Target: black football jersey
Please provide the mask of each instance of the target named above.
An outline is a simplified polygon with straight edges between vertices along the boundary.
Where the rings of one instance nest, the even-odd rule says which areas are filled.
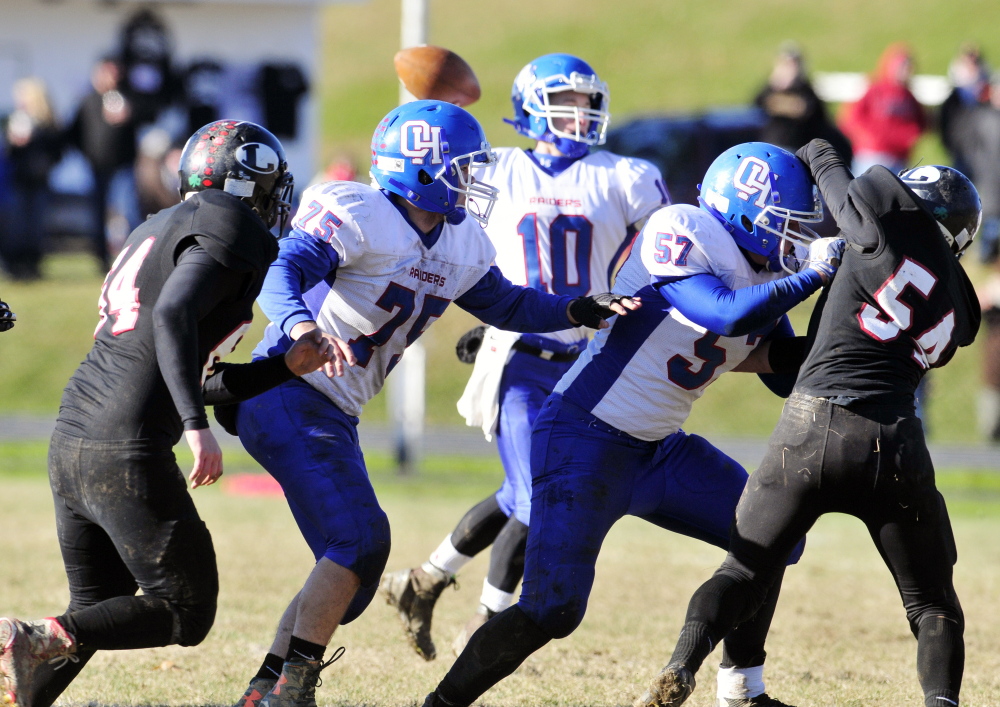
[[[894,174],[882,167],[874,167],[855,180],[831,148],[813,143],[798,153],[810,166],[825,200],[850,245],[831,285],[824,291],[812,315],[808,332],[809,352],[799,374],[795,390],[815,397],[854,398],[878,404],[910,404],[920,379],[928,369],[945,365],[959,347],[972,343],[980,325],[980,308],[972,285],[946,241],[936,221],[915,196]]]
[[[57,428],[69,434],[94,440],[147,440],[172,447],[180,438],[185,427],[164,376],[163,365],[177,366],[182,356],[171,357],[167,364],[157,356],[155,310],[166,281],[175,270],[179,254],[191,245],[201,246],[201,258],[217,269],[214,280],[230,283],[191,329],[182,332],[185,343],[196,335],[198,361],[181,375],[189,409],[197,407],[199,419],[205,419],[200,387],[217,361],[233,350],[252,320],[252,305],[260,291],[267,268],[277,255],[277,243],[260,218],[241,200],[219,190],[207,190],[153,216],[132,232],[105,280],[99,300],[100,315],[93,348],[69,381],[62,400]],[[208,278],[214,275],[210,268],[203,270]],[[203,366],[199,381],[196,366]]]

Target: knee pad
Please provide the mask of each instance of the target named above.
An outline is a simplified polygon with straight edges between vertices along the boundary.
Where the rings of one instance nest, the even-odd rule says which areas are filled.
[[[540,611],[535,611],[530,607],[521,609],[525,615],[551,639],[561,639],[571,634],[580,624],[584,617],[586,609],[586,602],[580,598],[558,605],[544,608]]]
[[[216,603],[214,599],[195,607],[175,607],[175,632],[177,644],[185,647],[198,645],[206,638],[213,625],[216,612]]]
[[[163,561],[169,562],[172,568],[168,575],[172,581],[172,586],[167,587],[165,592],[153,594],[168,601],[174,614],[173,642],[183,646],[193,646],[203,641],[212,627],[216,613],[219,587],[215,554],[210,534],[203,521],[191,519],[175,521]]]
[[[373,584],[359,587],[356,593],[348,607],[339,625],[345,625],[351,622],[360,616],[367,608],[377,593],[378,587],[378,582]]]
[[[333,538],[325,556],[333,562],[349,569],[359,576],[361,587],[377,586],[388,560],[391,544],[389,520],[383,510],[379,509],[371,517],[365,520],[363,532],[359,533],[349,545],[340,539]]]

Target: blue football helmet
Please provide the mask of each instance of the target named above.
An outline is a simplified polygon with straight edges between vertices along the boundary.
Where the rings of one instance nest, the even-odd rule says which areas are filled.
[[[568,54],[549,54],[533,60],[521,70],[514,81],[511,97],[514,113],[514,120],[504,119],[521,134],[533,139],[552,143],[566,156],[579,157],[586,153],[590,145],[604,144],[610,116],[608,111],[609,95],[607,84],[599,79],[595,71],[583,60]],[[552,94],[569,91],[590,95],[590,108],[551,105]],[[556,128],[553,119],[568,119],[574,127],[572,132]],[[585,133],[580,130],[581,118],[589,119]]]
[[[371,178],[384,190],[400,195],[423,210],[444,214],[449,224],[458,225],[470,214],[482,225],[486,225],[499,191],[494,187],[474,179],[471,173],[473,169],[495,163],[496,158],[479,123],[470,113],[453,104],[432,100],[422,100],[405,104],[389,112],[376,128],[372,140]]]
[[[768,257],[769,270],[796,272],[800,263],[795,262],[796,245],[810,242],[819,236],[803,224],[823,221],[823,209],[818,192],[805,164],[792,153],[768,143],[750,142],[731,147],[716,158],[706,172],[700,191],[699,201],[702,207],[717,218],[743,250]],[[787,241],[792,247],[784,247]]]

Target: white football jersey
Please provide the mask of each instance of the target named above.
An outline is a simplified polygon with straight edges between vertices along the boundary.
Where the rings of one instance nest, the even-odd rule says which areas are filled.
[[[660,440],[678,430],[687,418],[692,405],[719,376],[739,365],[760,342],[762,334],[724,338],[688,320],[650,285],[650,277],[682,277],[702,273],[712,274],[734,290],[778,279],[785,273],[755,272],[731,236],[714,217],[696,206],[681,204],[664,207],[652,215],[642,231],[639,242],[618,275],[613,291],[626,294],[641,293],[644,307],[625,317],[614,317],[610,328],[599,331],[583,354],[554,390],[609,424],[637,438],[648,441]]]
[[[378,190],[360,183],[339,181],[318,184],[306,190],[294,220],[297,228],[331,244],[341,258],[333,283],[321,282],[303,296],[321,329],[352,344],[359,361],[341,377],[330,379],[320,370],[302,377],[350,415],[359,415],[363,405],[381,390],[386,376],[410,345],[444,312],[449,303],[468,291],[487,273],[495,257],[495,250],[482,228],[471,218],[458,225],[445,224],[437,242],[429,249],[392,203]]]
[[[521,148],[497,148],[497,164],[475,171],[476,178],[501,189],[486,230],[497,251],[496,264],[513,284],[529,286],[559,295],[583,296],[610,290],[609,276],[627,255],[630,245],[628,227],[641,221],[669,200],[658,169],[648,161],[602,152],[590,153],[554,177],[543,169]],[[544,335],[569,345],[587,337],[588,329],[576,328]]]

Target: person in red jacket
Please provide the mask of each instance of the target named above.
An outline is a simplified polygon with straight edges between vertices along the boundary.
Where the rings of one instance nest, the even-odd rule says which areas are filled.
[[[913,57],[906,43],[895,43],[886,48],[881,57],[870,85],[860,100],[846,107],[839,121],[839,126],[852,143],[854,151],[853,174],[860,175],[873,165],[880,164],[897,173],[907,166],[913,146],[928,126],[925,110],[907,87],[913,71]]]

